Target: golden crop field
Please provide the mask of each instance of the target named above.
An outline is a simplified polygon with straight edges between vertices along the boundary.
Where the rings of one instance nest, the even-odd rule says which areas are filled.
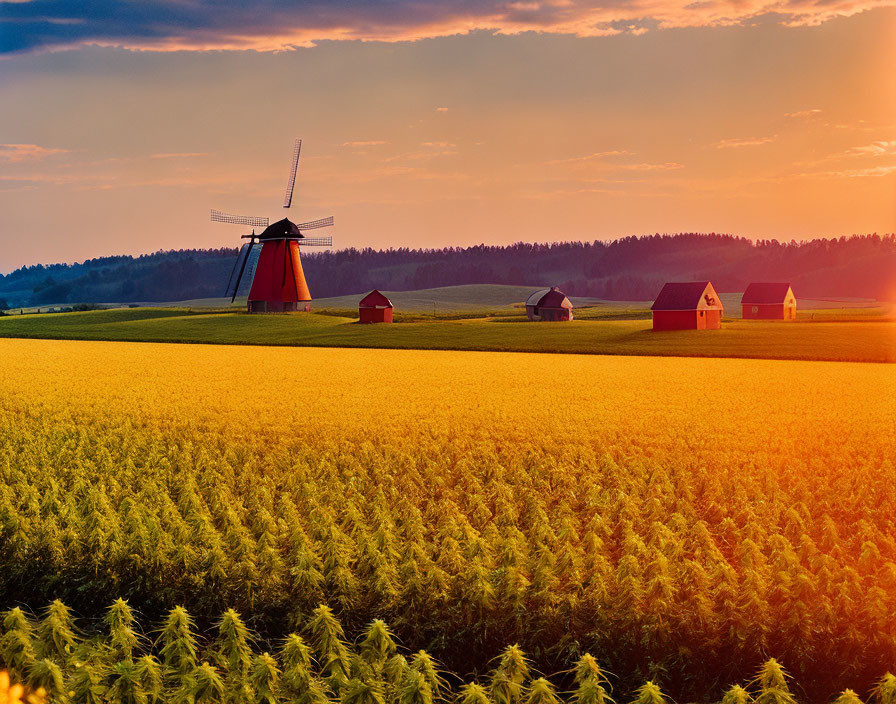
[[[216,618],[232,607],[257,631],[257,651],[279,652],[289,631],[304,633],[320,666],[321,696],[359,704],[399,701],[401,678],[352,670],[375,618],[383,618],[410,652],[423,647],[466,680],[480,676],[484,700],[463,689],[466,704],[510,704],[540,692],[529,704],[553,704],[544,689],[580,686],[569,674],[538,684],[537,673],[507,676],[526,685],[509,695],[485,675],[504,648],[516,642],[542,672],[563,673],[589,652],[625,693],[652,678],[678,699],[717,700],[733,682],[746,683],[762,662],[774,656],[791,670],[802,694],[815,702],[852,686],[863,696],[896,661],[896,366],[848,363],[385,350],[237,347],[2,339],[0,346],[0,608],[28,607],[37,613],[60,598],[78,617],[57,603],[42,617],[7,610],[0,628],[0,665],[36,673],[20,644],[29,638],[43,673],[29,684],[46,687],[54,662],[62,679],[80,674],[70,660],[77,647],[50,647],[71,617],[84,634],[108,628],[98,620],[117,596],[139,610],[147,634],[161,624],[197,638],[192,665],[166,658],[165,638],[141,645],[163,674],[228,681],[234,664],[222,654]],[[256,693],[272,686],[267,666],[284,670],[295,653],[261,665]],[[331,606],[346,634],[325,623],[319,603]],[[382,699],[352,698],[368,678]],[[346,640],[344,678],[331,666]],[[408,666],[439,689],[420,659]],[[299,701],[284,689],[270,701]],[[757,687],[779,680],[767,671]]]

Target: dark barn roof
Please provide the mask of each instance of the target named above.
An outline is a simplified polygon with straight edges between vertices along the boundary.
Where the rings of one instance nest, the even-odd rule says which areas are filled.
[[[271,224],[257,237],[261,240],[289,237],[304,238],[295,223],[286,218]]]
[[[650,309],[656,311],[695,310],[702,306],[700,302],[705,302],[705,307],[722,309],[721,301],[717,297],[709,281],[700,282],[674,282],[666,283]],[[704,301],[704,291],[706,296]]]
[[[790,289],[790,283],[767,283],[755,282],[749,284],[742,297],[742,304],[754,305],[771,304],[779,304],[784,302]]]
[[[375,289],[359,301],[359,308],[393,308],[392,302],[384,295]]]
[[[566,295],[556,287],[552,287],[549,289],[542,289],[530,295],[526,302],[526,306],[535,306],[539,308],[574,308]]]

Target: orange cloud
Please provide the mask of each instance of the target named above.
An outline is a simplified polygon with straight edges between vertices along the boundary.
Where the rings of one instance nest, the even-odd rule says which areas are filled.
[[[785,117],[795,119],[799,119],[812,117],[821,113],[823,110],[816,108],[812,109],[808,109],[794,112],[789,112],[784,114]]]
[[[210,156],[210,153],[190,152],[186,152],[182,153],[160,153],[152,154],[149,158],[156,159],[185,158],[194,158]]]
[[[665,162],[663,163],[645,163],[618,165],[615,168],[626,170],[641,171],[665,171],[676,170],[684,168],[684,165],[676,162]]]
[[[248,50],[281,51],[313,46],[319,42],[349,40],[399,42],[485,31],[500,34],[539,32],[591,37],[624,34],[640,35],[653,29],[744,25],[762,21],[775,21],[786,26],[812,26],[879,7],[892,7],[895,0],[789,0],[785,3],[768,0],[632,0],[621,2],[606,0],[484,0],[474,4],[442,0],[397,0],[390,4],[362,3],[352,0],[311,0],[299,4],[273,0],[261,14],[251,4],[197,0],[181,8],[156,0],[147,0],[129,22],[120,22],[116,12],[131,12],[130,3],[113,0],[96,7],[67,0],[57,0],[48,3],[4,2],[8,22],[27,28],[0,44],[0,52],[34,51],[92,45],[156,51]]]
[[[58,154],[68,153],[70,150],[44,147],[34,144],[0,144],[0,159],[10,162],[19,162],[46,158],[46,157]]]
[[[574,167],[576,171],[594,162],[599,167],[606,170],[639,171],[668,171],[682,169],[685,165],[675,162],[639,162],[629,163],[625,159],[636,155],[632,152],[625,150],[609,150],[581,156],[549,161],[544,163],[551,165]]]
[[[813,172],[798,174],[798,177],[807,178],[838,179],[847,178],[851,179],[856,178],[883,177],[896,173],[896,165],[887,165],[868,168],[835,170],[819,172]]]
[[[868,145],[851,149],[846,154],[856,156],[872,156],[877,157],[881,156],[896,155],[896,140],[880,140]]]
[[[434,150],[431,149],[418,151],[406,152],[385,158],[383,162],[412,161],[430,159],[443,156],[451,156],[459,154],[456,150],[448,148],[440,149]]]
[[[753,138],[735,138],[720,140],[713,145],[718,149],[731,148],[737,148],[764,145],[773,142],[777,139],[777,135],[772,136]]]
[[[586,155],[555,160],[552,160],[546,163],[550,165],[561,164],[569,164],[603,160],[609,157],[626,156],[632,155],[632,153],[626,150],[610,150],[606,151],[596,152]]]

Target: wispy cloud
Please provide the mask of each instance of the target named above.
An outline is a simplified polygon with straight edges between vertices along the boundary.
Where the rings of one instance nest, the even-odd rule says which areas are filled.
[[[405,152],[385,158],[384,163],[407,161],[415,161],[432,159],[444,156],[453,156],[458,154],[457,150],[449,148],[439,149],[424,149],[416,151]]]
[[[387,143],[383,140],[367,140],[365,141],[359,140],[357,141],[349,141],[342,143],[341,147],[359,148],[384,145]]]
[[[339,171],[333,173],[330,177],[332,181],[344,184],[362,184],[382,182],[387,182],[392,179],[401,179],[411,181],[452,181],[468,183],[470,179],[468,174],[435,170],[424,167],[398,164],[388,164],[374,169],[352,172]]]
[[[797,175],[798,178],[842,179],[883,177],[896,173],[896,164],[892,165],[880,166],[866,168],[860,168],[844,169],[802,173]]]
[[[534,191],[527,193],[526,197],[535,200],[551,201],[560,198],[601,195],[611,195],[615,197],[647,198],[668,197],[674,195],[670,192],[666,192],[655,189],[584,187],[573,187],[546,191]]]
[[[631,160],[636,154],[627,150],[620,149],[597,152],[579,156],[547,161],[545,165],[573,167],[578,172],[586,168],[596,168],[609,171],[615,170],[628,171],[670,171],[685,168],[682,164],[675,162],[636,162]]]
[[[612,157],[629,156],[633,153],[626,150],[609,150],[607,151],[596,152],[585,155],[553,160],[546,162],[549,165],[582,163],[594,161],[602,161]]]
[[[684,165],[676,162],[665,162],[661,163],[646,163],[626,164],[616,165],[616,168],[624,170],[639,171],[667,171],[678,170],[684,168]]]
[[[720,140],[713,145],[716,149],[751,147],[752,146],[759,146],[773,142],[777,139],[777,135],[772,136],[744,138],[733,138]]]
[[[131,167],[140,160],[105,159],[96,161],[59,165],[54,166],[48,162],[22,165],[17,169],[23,173],[12,175],[0,174],[0,180],[12,184],[44,187],[49,186],[61,186],[80,191],[88,191],[139,188],[152,186],[202,188],[228,193],[236,192],[243,196],[269,193],[266,186],[259,187],[270,174],[265,170],[258,171],[250,170],[242,171],[238,174],[213,169],[199,172],[165,169],[153,174],[152,169],[140,168],[135,170]]]
[[[156,159],[165,159],[188,158],[198,158],[210,156],[210,153],[196,152],[181,152],[179,153],[160,153],[152,154],[149,158]]]
[[[816,108],[811,109],[807,109],[793,112],[788,112],[784,114],[784,117],[794,119],[803,119],[812,117],[821,114],[823,110]]]
[[[896,155],[896,140],[879,140],[867,145],[853,148],[847,151],[847,155],[854,156],[869,156],[878,157],[883,156]]]
[[[0,144],[0,159],[9,162],[19,162],[42,159],[53,155],[69,153],[69,150],[64,149],[43,147],[35,144]]]
[[[79,0],[35,0],[28,2],[3,2],[3,22],[7,27],[0,31],[0,53],[62,48],[92,44],[161,51],[223,49],[277,51],[309,46],[328,40],[407,41],[455,35],[480,30],[509,34],[536,31],[591,37],[619,34],[642,34],[656,28],[668,28],[741,25],[772,17],[786,26],[809,26],[877,7],[891,6],[894,0],[789,0],[785,3],[771,3],[766,0],[739,0],[735,2],[676,0],[482,0],[473,4],[465,0],[395,0],[389,3],[360,0],[268,0],[260,12],[255,4],[232,0],[197,0],[175,3],[168,0],[107,0],[90,4]]]

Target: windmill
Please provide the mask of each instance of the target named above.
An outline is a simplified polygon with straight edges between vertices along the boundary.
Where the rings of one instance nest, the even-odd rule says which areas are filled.
[[[250,240],[242,246],[230,276],[225,294],[234,302],[244,277],[251,282],[247,305],[248,312],[310,311],[311,297],[304,275],[300,258],[300,247],[332,247],[332,237],[306,237],[305,231],[332,226],[334,222],[333,216],[297,224],[286,218],[269,225],[269,218],[234,215],[211,209],[211,221],[248,226],[253,228],[252,233],[241,238]],[[302,139],[296,139],[283,204],[286,209],[291,207]],[[255,228],[266,228],[256,235]]]

